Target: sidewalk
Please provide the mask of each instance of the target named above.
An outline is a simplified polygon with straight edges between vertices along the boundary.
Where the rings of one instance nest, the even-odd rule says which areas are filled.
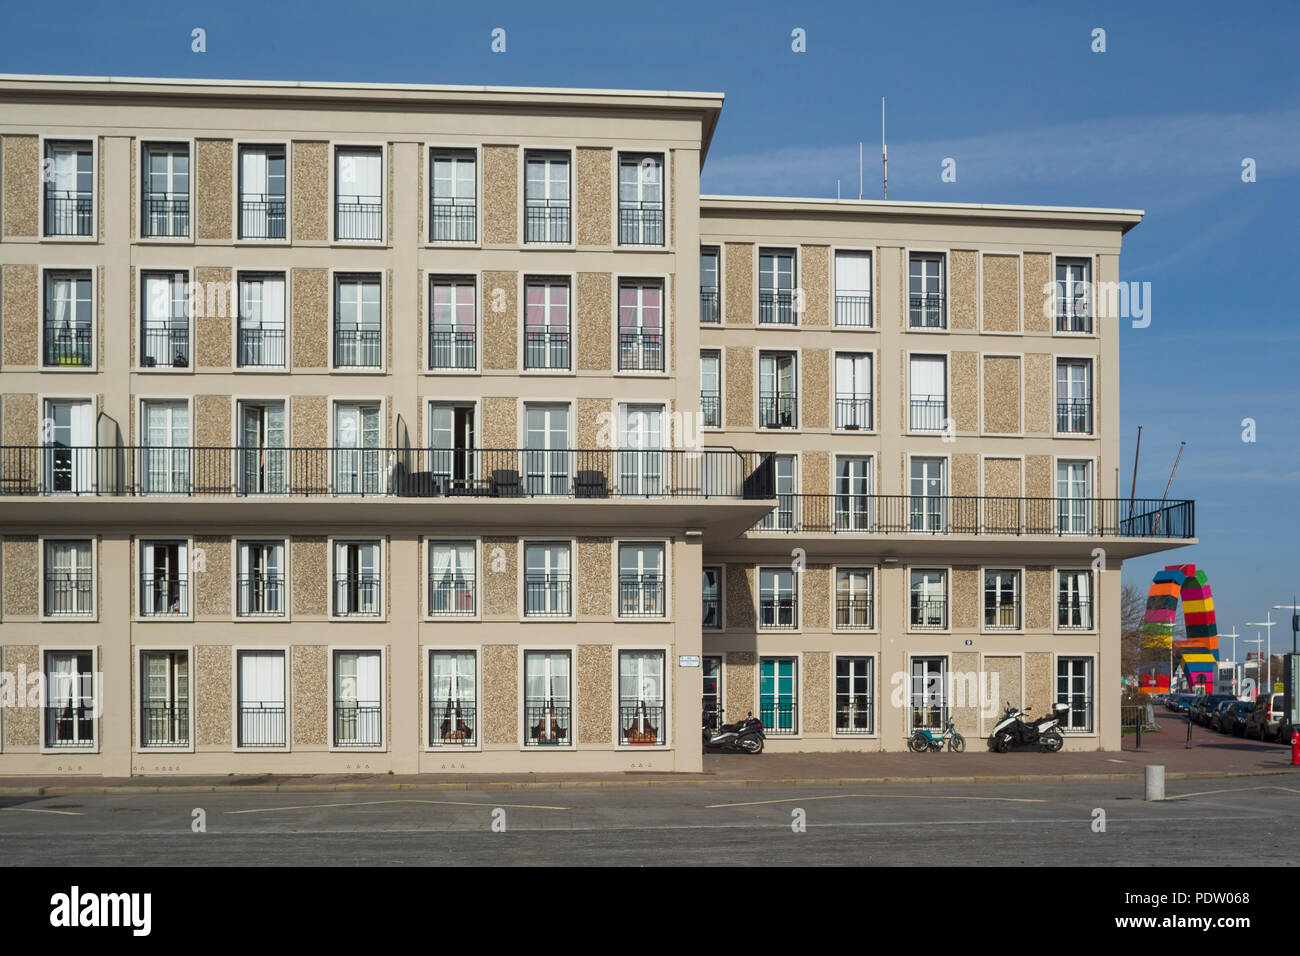
[[[1140,752],[1131,733],[1124,736],[1122,752],[989,753],[983,740],[969,739],[967,753],[878,753],[706,754],[703,774],[650,773],[390,775],[164,776],[120,778],[86,777],[0,777],[0,796],[50,796],[77,793],[230,792],[242,790],[284,792],[443,790],[654,787],[839,786],[897,783],[1053,782],[1139,779],[1147,764],[1164,764],[1167,779],[1217,778],[1286,775],[1285,785],[1300,787],[1300,767],[1290,767],[1290,747],[1244,740],[1193,727],[1191,749],[1186,747],[1186,724],[1180,716],[1157,714],[1163,732],[1143,735]]]

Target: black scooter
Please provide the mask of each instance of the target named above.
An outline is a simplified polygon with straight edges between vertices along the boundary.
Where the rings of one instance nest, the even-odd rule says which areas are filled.
[[[989,748],[998,753],[1006,753],[1012,750],[1035,748],[1051,753],[1059,752],[1063,745],[1063,738],[1058,728],[1068,710],[1068,705],[1058,702],[1049,714],[1032,722],[1027,722],[1025,711],[1033,709],[1027,706],[1023,712],[1009,703],[1003,716],[995,726],[988,739]]]
[[[731,724],[720,724],[723,708],[706,708],[703,712],[702,738],[704,749],[755,754],[761,753],[764,747],[765,735],[761,721],[750,712],[745,719]]]

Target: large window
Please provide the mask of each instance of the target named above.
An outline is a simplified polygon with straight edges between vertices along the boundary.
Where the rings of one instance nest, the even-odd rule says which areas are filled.
[[[712,655],[702,657],[702,711],[709,713],[722,707],[722,656]]]
[[[1058,433],[1091,434],[1093,413],[1091,384],[1092,362],[1087,359],[1058,359],[1056,367],[1057,419],[1056,429]]]
[[[190,744],[190,664],[188,650],[147,650],[141,652],[140,661],[141,699],[140,742],[141,748],[187,748]]]
[[[340,241],[379,242],[383,239],[383,193],[382,149],[378,147],[349,147],[336,150],[335,181],[335,238]]]
[[[71,142],[49,140],[45,143],[44,235],[52,237],[91,237],[94,233],[94,180],[92,143],[83,141]]]
[[[530,152],[525,156],[525,243],[570,243],[571,206],[570,201],[570,159],[567,153]]]
[[[619,656],[619,745],[664,746],[667,742],[666,716],[665,655],[663,651],[620,651]]]
[[[285,653],[281,650],[240,650],[237,654],[238,687],[237,692],[238,728],[237,745],[242,748],[286,748],[287,742],[285,677]]]
[[[989,630],[1018,630],[1021,626],[1021,572],[1017,570],[985,570],[984,575],[984,629]]]
[[[619,420],[618,483],[620,494],[626,496],[654,496],[664,494],[666,487],[663,418],[663,407],[659,405],[619,405]]]
[[[759,718],[767,735],[795,735],[799,733],[797,660],[792,657],[765,657],[760,659],[759,672]]]
[[[476,612],[476,545],[470,541],[431,541],[428,545],[428,616],[473,616]]]
[[[478,742],[477,730],[478,726],[476,654],[472,651],[429,651],[429,699],[430,703],[429,742],[430,747],[475,747]]]
[[[775,509],[764,516],[757,526],[759,530],[792,531],[797,528],[799,521],[799,498],[797,492],[797,461],[793,455],[777,455],[772,457],[772,467],[777,505]]]
[[[47,399],[44,404],[44,419],[46,431],[44,438],[44,488],[49,493],[86,494],[93,491],[95,484],[95,462],[94,404],[89,400],[69,400]]]
[[[379,650],[340,650],[334,652],[333,746],[339,748],[380,748],[383,743],[383,692],[382,655]]]
[[[142,299],[140,365],[145,368],[188,368],[190,364],[190,321],[189,282],[186,272],[144,272],[142,276],[144,288]]]
[[[267,541],[239,541],[237,545],[237,615],[241,617],[283,617],[285,613],[285,545],[283,540]]]
[[[140,451],[141,460],[138,475],[143,493],[161,495],[184,495],[191,491],[191,461],[189,407],[184,400],[147,400],[141,403],[142,425],[141,429],[142,447]]]
[[[525,590],[524,613],[526,617],[569,617],[572,613],[571,549],[568,542],[546,542],[525,544]]]
[[[529,277],[525,285],[524,369],[570,370],[571,358],[570,307],[570,288],[568,279],[562,278]]]
[[[944,730],[948,716],[948,666],[946,658],[936,657],[932,658],[913,658],[911,662],[910,711],[910,729]]]
[[[909,369],[910,399],[909,404],[909,428],[913,431],[941,431],[944,427],[947,410],[946,358],[942,356],[925,355],[910,356]]]
[[[664,209],[664,179],[663,156],[659,154],[619,154],[619,245],[665,245]]]
[[[835,278],[835,326],[841,327],[870,328],[873,324],[871,301],[872,280],[871,275],[871,256],[869,252],[849,251],[836,251],[835,256],[834,274]]]
[[[1058,657],[1056,679],[1057,685],[1056,702],[1066,704],[1068,709],[1060,725],[1063,732],[1088,733],[1093,732],[1093,659],[1089,657]]]
[[[433,151],[430,157],[430,230],[429,237],[432,242],[455,242],[474,243],[477,238],[477,182],[475,154],[471,151]]]
[[[845,735],[870,735],[874,728],[874,690],[873,659],[868,657],[837,657],[835,680],[835,733]]]
[[[701,627],[709,629],[718,629],[722,627],[722,568],[718,566],[707,566],[702,569],[702,612]]]
[[[44,746],[48,749],[93,749],[96,745],[96,728],[98,712],[97,689],[93,662],[94,654],[88,650],[44,651],[45,700],[44,711]]]
[[[427,493],[448,495],[476,491],[475,481],[479,472],[476,449],[475,406],[469,403],[455,402],[432,402],[429,407],[429,454],[428,477],[433,482]],[[416,486],[412,494],[426,493]],[[412,475],[412,483],[421,480],[418,476]]]
[[[841,456],[836,458],[835,496],[835,531],[840,532],[866,532],[872,530],[873,514],[871,491],[872,485],[872,458],[864,456]]]
[[[140,615],[151,617],[183,617],[189,614],[189,559],[188,542],[183,540],[146,540],[141,542],[140,587]]]
[[[569,493],[571,473],[570,410],[567,404],[527,403],[525,407],[524,452],[525,487],[529,496],[552,495],[565,496]],[[497,483],[498,477],[494,472],[493,481]],[[502,481],[513,476],[502,476]]]
[[[791,568],[760,568],[759,574],[760,590],[760,627],[766,629],[791,630],[798,628],[798,606],[797,577]]]
[[[909,531],[916,533],[946,533],[948,520],[947,477],[947,461],[942,458],[913,457],[909,461]]]
[[[281,401],[240,401],[237,408],[238,434],[238,473],[240,494],[286,494],[288,475],[288,451],[286,447],[286,424],[285,403]]]
[[[568,746],[573,744],[571,732],[571,654],[566,651],[526,651],[524,657],[524,746]]]
[[[338,402],[334,410],[333,463],[333,485],[335,493],[347,495],[382,494],[385,490],[382,474],[380,408],[378,403]]]
[[[476,365],[476,294],[474,278],[470,276],[430,276],[430,300],[428,366],[431,370],[444,369],[474,369]]]
[[[797,406],[796,355],[789,352],[759,352],[759,425],[765,428],[796,428],[798,423]]]
[[[1064,630],[1091,630],[1094,626],[1092,573],[1088,570],[1060,570],[1057,575],[1057,628]]]
[[[874,574],[871,568],[836,568],[835,587],[835,624],[837,629],[865,630],[873,627],[874,617]]]
[[[94,365],[92,303],[92,276],[89,270],[58,270],[45,272],[45,282],[42,361],[45,367],[83,367]]]
[[[836,374],[835,399],[835,428],[853,430],[871,429],[873,425],[872,408],[872,356],[866,353],[837,353],[835,361]]]
[[[701,388],[700,396],[701,418],[701,427],[721,427],[721,352],[717,350],[703,350],[700,354]]]
[[[339,617],[378,617],[384,613],[381,544],[378,540],[341,540],[334,542],[334,569],[333,614]]]
[[[774,250],[762,249],[759,254],[759,324],[794,325],[796,321],[794,254],[792,250]]]
[[[705,247],[701,249],[700,268],[700,322],[704,324],[715,324],[721,322],[720,297],[720,255],[717,247]]]
[[[663,371],[665,367],[663,296],[662,283],[657,280],[620,280],[619,290],[618,367],[620,371]]]
[[[44,615],[48,617],[87,617],[95,615],[93,545],[90,539],[51,539],[44,542]]]
[[[239,368],[283,368],[286,364],[286,317],[284,273],[241,273],[239,279],[239,305],[237,359]]]
[[[239,180],[239,239],[284,240],[287,236],[287,168],[285,147],[277,145],[250,145],[240,147]]]
[[[141,235],[146,238],[182,238],[190,236],[190,158],[188,144],[146,143],[143,147],[143,183]]]
[[[947,572],[941,569],[915,569],[910,572],[909,624],[912,630],[946,630],[948,617]]]
[[[1058,460],[1057,465],[1057,490],[1058,534],[1088,534],[1092,526],[1092,507],[1091,462],[1087,460]]]
[[[1056,328],[1057,332],[1091,333],[1093,329],[1091,286],[1091,262],[1087,259],[1060,258],[1056,264]]]
[[[335,276],[334,364],[335,368],[380,368],[384,365],[383,344],[383,326],[380,277],[376,274]]]
[[[909,327],[925,329],[946,327],[946,309],[945,258],[943,254],[912,254],[909,258]]]
[[[665,549],[663,543],[622,543],[619,547],[619,617],[665,617]]]

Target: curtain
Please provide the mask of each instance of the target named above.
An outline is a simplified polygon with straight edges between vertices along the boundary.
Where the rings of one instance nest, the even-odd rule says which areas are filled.
[[[454,610],[452,572],[453,564],[457,556],[453,545],[431,545],[430,578],[432,587],[430,612],[445,613]]]
[[[242,194],[252,199],[260,199],[266,196],[268,192],[268,158],[265,151],[249,149],[242,152]]]
[[[279,651],[242,651],[240,655],[240,705],[250,707],[283,707],[285,702],[284,685],[284,654]]]
[[[939,399],[945,395],[944,359],[933,357],[912,357],[911,362],[911,395],[914,400]]]
[[[375,150],[340,150],[338,154],[339,160],[337,175],[337,192],[340,197],[352,202],[375,203],[380,202],[381,192],[381,154]]]
[[[870,257],[866,252],[839,252],[835,258],[835,290],[836,294],[861,295],[869,295],[871,290]]]
[[[540,706],[549,701],[557,707],[567,707],[569,700],[569,655],[565,652],[530,652],[526,656],[525,693],[531,706]]]
[[[664,703],[663,652],[625,652],[620,654],[620,706],[632,707],[643,701],[647,707],[662,707]]]

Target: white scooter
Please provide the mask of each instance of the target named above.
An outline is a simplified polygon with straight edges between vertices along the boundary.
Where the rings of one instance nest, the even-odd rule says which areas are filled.
[[[1033,722],[1027,722],[1027,713],[1033,707],[1026,707],[1023,712],[1008,703],[1004,715],[994,727],[988,739],[990,749],[1000,753],[1016,750],[1035,748],[1054,754],[1062,749],[1064,741],[1059,729],[1060,723],[1069,709],[1068,704],[1056,703],[1051,713]]]

